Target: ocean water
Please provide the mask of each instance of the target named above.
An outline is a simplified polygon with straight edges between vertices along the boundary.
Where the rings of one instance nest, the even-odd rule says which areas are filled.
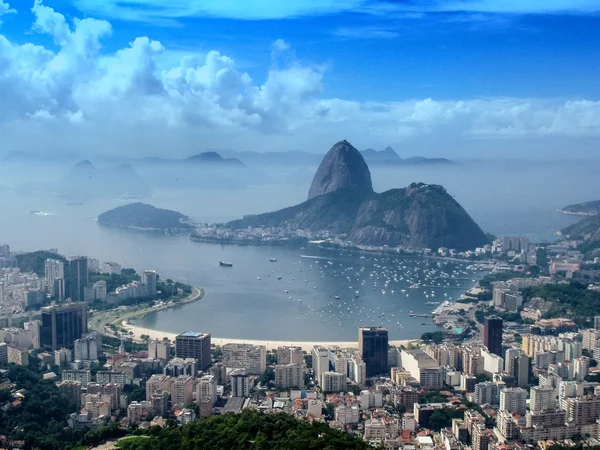
[[[478,275],[467,270],[464,264],[442,264],[421,258],[383,258],[372,255],[362,259],[356,254],[327,251],[309,247],[303,250],[279,247],[226,246],[191,242],[185,237],[172,237],[101,227],[93,221],[102,212],[125,202],[115,199],[94,199],[77,206],[67,204],[66,200],[44,193],[0,192],[0,243],[8,243],[15,250],[57,249],[66,256],[85,255],[105,261],[116,261],[127,267],[157,269],[161,275],[205,288],[206,296],[202,301],[149,315],[138,322],[141,326],[174,332],[190,329],[224,337],[269,340],[356,340],[359,325],[385,325],[393,339],[413,338],[434,328],[427,319],[408,318],[408,312],[430,312],[435,306],[426,303],[457,297]],[[535,241],[552,240],[556,231],[575,221],[576,217],[559,214],[554,211],[570,203],[597,199],[600,183],[593,164],[534,163],[521,161],[498,164],[480,163],[462,164],[443,169],[433,168],[372,169],[375,189],[379,191],[419,181],[441,184],[459,201],[484,230],[500,236],[505,234],[526,235]],[[305,200],[309,181],[287,185],[253,186],[233,190],[187,189],[155,190],[147,203],[180,211],[198,221],[209,222],[228,220],[246,214],[269,211]],[[219,267],[218,260],[233,261],[232,269]],[[302,258],[302,254],[325,259]],[[420,283],[418,290],[409,285]],[[30,214],[41,210],[44,215]]]

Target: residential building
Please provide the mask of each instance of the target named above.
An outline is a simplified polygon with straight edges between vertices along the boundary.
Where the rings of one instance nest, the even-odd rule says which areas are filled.
[[[92,372],[88,370],[64,370],[60,372],[60,376],[62,381],[76,381],[80,382],[82,386],[86,386],[92,382]]]
[[[0,342],[0,363],[4,363],[4,364],[8,363],[8,344],[4,343],[5,342]]]
[[[147,286],[148,294],[149,297],[155,297],[157,293],[157,272],[153,270],[144,270],[141,275],[141,282]]]
[[[498,405],[500,398],[500,393],[504,386],[497,383],[489,382],[476,383],[473,395],[473,400],[475,404],[482,405],[486,404],[493,405]]]
[[[94,293],[93,296],[95,300],[99,300],[104,301],[107,299],[108,294],[106,281],[102,280],[98,280],[100,281],[95,282],[92,287]]]
[[[508,411],[512,413],[516,413],[524,415],[526,410],[526,401],[528,397],[527,390],[520,388],[506,388],[500,391],[500,405],[499,409]]]
[[[88,329],[87,322],[87,303],[83,302],[74,303],[70,302],[64,304],[48,306],[41,309],[42,314],[41,327],[41,347],[45,350],[53,352],[61,348],[74,349],[75,340],[80,339],[85,332],[86,334]]]
[[[375,408],[379,408],[383,407],[383,396],[381,392],[374,391],[370,390],[362,390],[359,396],[360,404],[360,410],[367,410]]]
[[[200,403],[202,399],[209,398],[211,402],[211,406],[215,405],[218,399],[217,394],[217,381],[215,376],[211,375],[205,375],[199,379],[197,386],[196,397],[197,403]]]
[[[91,333],[86,335],[79,339],[75,340],[74,345],[74,360],[90,360],[94,361],[98,359],[98,350],[101,345],[98,341],[98,335],[95,333]]]
[[[249,377],[245,370],[246,369],[236,369],[231,372],[231,397],[248,397],[250,393]]]
[[[193,402],[194,380],[191,376],[180,375],[172,380],[170,393],[171,395],[171,401],[172,409],[183,408]]]
[[[360,357],[356,356],[351,358],[347,360],[348,373],[348,377],[353,381],[360,387],[365,387],[367,378],[366,371],[366,365]]]
[[[404,369],[410,373],[418,381],[423,389],[439,389],[443,387],[444,376],[443,378],[443,369],[439,366],[437,361],[422,350],[418,349],[411,349],[409,350],[403,349],[401,353],[402,362]]]
[[[163,362],[168,361],[171,357],[171,345],[170,341],[166,340],[152,339],[148,341],[148,356],[149,358],[162,360]]]
[[[74,381],[60,381],[57,385],[60,394],[72,400],[79,407],[81,404],[81,398],[82,386],[80,382]]]
[[[387,329],[380,327],[361,327],[359,330],[358,344],[359,354],[366,365],[366,373],[368,378],[388,373],[388,333]]]
[[[44,280],[45,284],[45,289],[51,298],[55,298],[60,302],[64,301],[64,289],[60,293],[58,288],[60,288],[59,283],[55,283],[59,279],[63,280],[62,286],[64,287],[64,264],[62,261],[54,259],[47,259],[45,262],[45,276]]]
[[[322,391],[326,393],[333,392],[346,392],[346,378],[342,373],[328,371],[321,373],[320,384]]]
[[[198,368],[202,370],[206,369],[211,363],[211,335],[206,333],[202,333],[187,331],[176,336],[175,349],[176,356],[180,358],[195,358],[198,362]]]
[[[262,345],[257,345],[237,343],[230,343],[222,346],[223,357],[223,361],[228,368],[244,368],[248,374],[255,375],[260,375],[266,371],[266,347]]]
[[[278,364],[275,367],[275,384],[279,389],[300,388],[300,389],[304,388],[304,365],[296,364],[288,364],[284,365]]]
[[[185,375],[189,376],[196,377],[197,373],[197,360],[192,358],[174,358],[165,365],[163,369],[163,374],[168,375],[172,377],[176,377],[180,375]]]
[[[304,365],[304,352],[301,347],[295,346],[281,346],[277,348],[277,362],[279,365],[296,364]]]
[[[96,374],[96,379],[97,383],[102,384],[116,384],[122,387],[127,383],[126,377],[125,373],[117,371],[98,371]]]
[[[57,366],[62,367],[66,366],[73,361],[73,353],[70,349],[62,348],[54,351],[54,362]]]
[[[556,391],[552,387],[546,386],[536,386],[531,388],[530,393],[530,411],[538,411],[546,409],[552,409],[556,407]]]
[[[588,395],[588,396],[569,398],[566,399],[566,418],[567,422],[579,425],[590,424],[596,423],[599,414],[600,402],[600,398],[594,395]]]
[[[350,424],[358,424],[360,417],[360,411],[357,405],[340,405],[335,408],[335,420],[340,422],[343,426]]]
[[[329,352],[327,348],[319,346],[314,346],[312,350],[312,366],[314,374],[315,380],[318,384],[321,378],[321,374],[329,371]]]
[[[7,353],[8,359],[8,363],[14,363],[21,366],[29,366],[29,352],[27,348],[9,345],[8,344]]]

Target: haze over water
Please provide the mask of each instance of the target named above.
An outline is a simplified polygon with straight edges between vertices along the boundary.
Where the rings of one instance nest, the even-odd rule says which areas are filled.
[[[437,266],[437,262],[415,258],[375,261],[373,255],[361,260],[357,254],[327,252],[313,248],[302,249],[226,246],[190,242],[187,237],[171,237],[100,227],[94,221],[97,215],[124,202],[112,199],[88,200],[81,206],[68,206],[64,199],[40,193],[26,195],[13,192],[0,192],[0,242],[10,244],[15,251],[55,248],[67,256],[80,254],[106,261],[116,261],[126,267],[158,269],[162,278],[172,278],[205,288],[206,298],[193,304],[149,315],[138,323],[143,326],[173,332],[189,329],[208,332],[220,337],[272,340],[317,340],[340,341],[355,340],[357,325],[383,325],[389,327],[391,339],[413,338],[436,327],[420,325],[431,320],[405,317],[411,312],[430,312],[436,305],[427,305],[426,301],[443,301],[447,297],[457,298],[473,281],[475,274],[463,274],[451,283],[452,289],[411,289],[406,281],[393,281],[394,271],[399,278],[412,270],[410,277],[424,276],[425,270],[436,270],[436,276],[452,275],[453,270],[465,271],[465,264]],[[533,166],[530,162],[517,161],[500,164],[475,163],[444,167],[409,167],[398,169],[371,169],[376,191],[405,186],[414,181],[442,184],[465,208],[484,230],[499,235],[526,235],[535,241],[552,239],[555,231],[578,219],[553,212],[569,203],[596,199],[594,192],[600,192],[600,181],[584,163],[563,163],[560,172],[550,162]],[[177,210],[201,222],[224,221],[245,214],[267,211],[301,202],[306,198],[309,180],[287,185],[250,186],[239,190],[183,189],[153,191],[153,198],[143,200],[156,206]],[[228,270],[217,265],[219,260],[233,261],[234,267]],[[303,258],[301,254],[323,256],[319,263]],[[48,212],[45,216],[29,214],[33,210]],[[425,298],[426,291],[435,290],[435,297]],[[384,282],[392,280],[383,295]],[[400,295],[405,288],[411,297]]]

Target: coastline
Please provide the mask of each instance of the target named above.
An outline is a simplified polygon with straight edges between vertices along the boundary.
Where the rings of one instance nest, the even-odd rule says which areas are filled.
[[[264,345],[269,350],[275,350],[280,346],[298,346],[309,353],[314,345],[331,346],[337,346],[343,348],[358,348],[358,342],[330,341],[325,342],[317,341],[289,341],[279,340],[273,341],[246,339],[242,339],[219,337],[215,337],[211,336],[211,343],[220,346],[231,343],[244,343],[256,345]],[[145,328],[130,324],[125,318],[119,325],[133,333],[132,337],[136,340],[140,340],[139,337],[143,334],[150,336],[150,338],[162,340],[165,336],[173,342],[178,333],[169,332]],[[390,345],[400,346],[401,345],[407,346],[409,343],[419,341],[419,339],[409,339],[405,340],[399,340],[389,341]]]
[[[104,330],[106,325],[112,324],[129,332],[128,337],[139,343],[143,343],[141,336],[146,335],[153,339],[161,340],[165,337],[174,342],[178,333],[152,329],[131,324],[129,320],[141,317],[150,312],[155,312],[199,301],[204,297],[205,290],[193,286],[191,295],[181,302],[171,303],[155,308],[140,308],[131,310],[119,311],[100,312],[89,319],[90,328],[100,333],[113,337],[120,337],[113,334],[106,334]],[[275,350],[280,346],[299,346],[305,351],[310,353],[314,345],[330,346],[337,346],[341,348],[349,348],[358,349],[358,341],[305,341],[283,340],[263,340],[219,337],[211,336],[211,343],[220,346],[231,343],[244,343],[256,345],[263,345],[269,350]],[[402,346],[407,346],[411,343],[419,341],[419,338],[389,341],[389,345]]]
[[[109,324],[117,325],[117,322],[121,323],[125,321],[143,316],[150,312],[155,312],[189,304],[202,299],[206,293],[203,289],[196,287],[192,287],[192,293],[180,302],[169,302],[158,307],[147,308],[131,307],[122,310],[100,311],[92,315],[88,320],[89,324],[89,328],[101,334],[106,334],[104,330],[105,326]],[[109,335],[113,337],[119,337],[112,334]],[[135,339],[139,339],[139,336],[135,336]]]

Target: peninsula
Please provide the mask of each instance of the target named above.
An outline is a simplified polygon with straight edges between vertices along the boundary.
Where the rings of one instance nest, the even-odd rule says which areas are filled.
[[[406,249],[418,249],[447,247],[458,250],[469,250],[489,244],[487,236],[462,207],[442,186],[414,183],[403,189],[392,189],[382,193],[374,193],[369,168],[362,154],[348,142],[344,140],[334,145],[325,156],[315,175],[309,191],[308,199],[303,203],[274,212],[249,216],[220,225],[212,229],[199,229],[190,237],[194,240],[223,240],[241,242],[234,238],[243,232],[249,242],[257,242],[257,236],[274,236],[273,241],[323,240],[343,245],[379,247],[396,247]]]
[[[118,207],[103,213],[98,216],[98,222],[100,225],[135,229],[149,231],[157,231],[176,230],[183,231],[193,229],[194,226],[190,218],[178,212],[170,210],[157,208],[151,205],[137,202]]]

